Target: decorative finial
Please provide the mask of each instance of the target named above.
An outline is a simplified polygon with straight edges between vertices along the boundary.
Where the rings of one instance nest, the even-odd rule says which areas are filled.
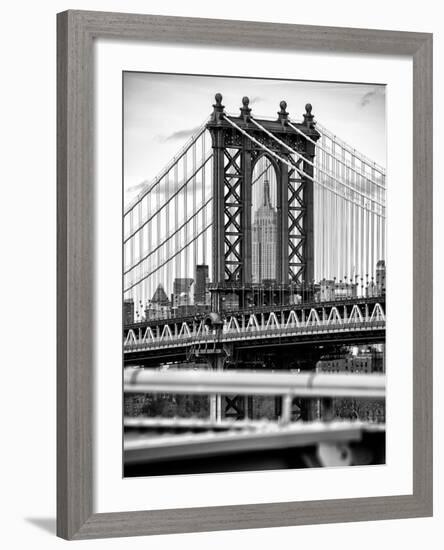
[[[222,105],[222,100],[223,98],[221,93],[216,93],[215,96],[215,104],[213,104],[212,122],[216,123],[220,123],[222,119],[222,116],[224,112],[224,105]]]
[[[280,110],[278,113],[278,121],[280,121],[283,126],[287,123],[288,119],[288,114],[290,114],[286,111],[287,105],[286,100],[282,100],[280,103]]]
[[[306,112],[304,114],[304,122],[307,127],[312,128],[314,124],[313,122],[314,118],[312,114],[312,105],[308,102],[305,107]]]
[[[250,100],[246,95],[242,99],[242,107],[240,108],[241,114],[241,115],[244,119],[244,122],[248,122],[249,117],[251,112],[251,108],[249,108],[249,104]]]

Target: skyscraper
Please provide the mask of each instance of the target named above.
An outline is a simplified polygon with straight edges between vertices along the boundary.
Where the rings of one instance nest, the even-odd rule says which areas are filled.
[[[264,183],[263,200],[261,206],[256,210],[252,227],[252,277],[254,283],[259,283],[266,279],[271,280],[276,280],[277,238],[277,213],[275,208],[271,205],[269,180],[265,178]]]
[[[208,289],[209,277],[209,270],[208,265],[203,264],[201,265],[196,265],[195,270],[194,304],[198,305],[202,305],[209,304],[210,300],[210,297]]]
[[[124,324],[126,325],[134,323],[134,301],[131,299],[125,299],[124,301],[124,305],[123,309],[124,313]]]

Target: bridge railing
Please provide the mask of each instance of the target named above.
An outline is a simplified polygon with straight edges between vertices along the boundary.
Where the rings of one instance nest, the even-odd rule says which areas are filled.
[[[128,353],[153,347],[177,345],[190,345],[198,343],[211,343],[219,341],[224,341],[246,339],[250,337],[255,339],[267,337],[267,338],[297,335],[304,335],[314,333],[318,334],[325,332],[331,333],[336,332],[349,332],[363,330],[381,330],[385,329],[386,324],[385,320],[364,320],[360,322],[351,322],[343,321],[336,323],[329,322],[328,320],[321,320],[312,324],[307,323],[302,326],[293,325],[288,327],[274,328],[257,328],[253,326],[236,330],[226,330],[219,333],[212,331],[199,333],[166,336],[156,336],[148,340],[142,338],[141,342],[137,337],[132,341],[128,335],[124,343],[124,353]]]
[[[129,367],[124,370],[124,393],[154,393],[193,394],[199,395],[206,394],[267,395],[313,398],[318,397],[330,397],[381,398],[385,397],[385,374],[347,374],[308,372],[301,372],[297,373],[288,371],[273,372],[241,371],[214,371],[198,369],[173,369],[162,370],[156,369],[134,368]]]
[[[310,307],[316,308],[323,307],[329,307],[333,305],[348,306],[358,303],[366,303],[373,304],[377,302],[385,303],[385,287],[380,291],[369,292],[366,294],[350,296],[352,295],[338,296],[334,294],[326,296],[322,298],[315,298],[312,294],[299,301],[292,301],[285,299],[268,304],[262,303],[239,307],[227,305],[223,311],[223,315],[266,314],[272,312],[287,310],[288,308],[297,307],[305,308]],[[182,308],[180,312],[169,310],[158,311],[150,310],[146,318],[140,320],[125,324],[125,329],[144,327],[150,325],[155,326],[163,322],[167,323],[168,321],[176,323],[189,322],[195,320],[199,321],[204,318],[211,309],[210,304],[200,305],[190,304]],[[233,286],[233,292],[237,288]]]
[[[124,372],[124,390],[126,394],[160,393],[215,396],[230,395],[248,396],[253,395],[277,396],[282,398],[281,416],[277,422],[250,421],[246,419],[230,423],[225,419],[198,419],[197,424],[191,419],[161,419],[125,418],[125,427],[131,429],[185,428],[189,429],[204,428],[204,433],[148,435],[124,436],[125,463],[129,464],[240,452],[275,450],[312,445],[337,445],[361,440],[365,431],[384,431],[384,426],[356,420],[350,421],[332,420],[328,421],[292,422],[292,402],[295,397],[310,399],[352,398],[369,399],[384,399],[386,383],[384,374],[347,374],[276,372],[181,370],[170,369],[166,370],[127,368]],[[328,458],[326,463],[319,465],[331,465]],[[222,428],[218,433],[216,427]]]

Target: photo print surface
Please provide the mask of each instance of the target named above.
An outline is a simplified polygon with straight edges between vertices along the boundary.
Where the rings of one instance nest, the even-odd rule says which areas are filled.
[[[123,393],[123,473],[124,477],[385,464],[386,189],[385,89],[384,85],[125,72],[123,76]]]

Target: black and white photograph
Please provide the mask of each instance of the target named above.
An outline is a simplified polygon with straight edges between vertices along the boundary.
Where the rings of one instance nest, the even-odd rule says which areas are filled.
[[[320,0],[315,4],[247,2],[79,0],[73,5],[57,0],[44,3],[6,2],[1,36],[4,83],[2,87],[3,184],[2,235],[3,318],[2,539],[5,550],[64,550],[68,541],[84,550],[177,550],[278,549],[342,550],[347,543],[360,549],[443,550],[444,504],[442,465],[444,409],[438,397],[443,390],[444,264],[442,257],[444,164],[439,156],[444,109],[440,108],[444,79],[444,30],[437,1],[402,4],[378,0],[365,6],[345,0]]]
[[[141,476],[385,464],[385,408],[386,190],[385,89],[382,85],[123,72],[123,312],[124,426],[123,459],[125,476]]]

